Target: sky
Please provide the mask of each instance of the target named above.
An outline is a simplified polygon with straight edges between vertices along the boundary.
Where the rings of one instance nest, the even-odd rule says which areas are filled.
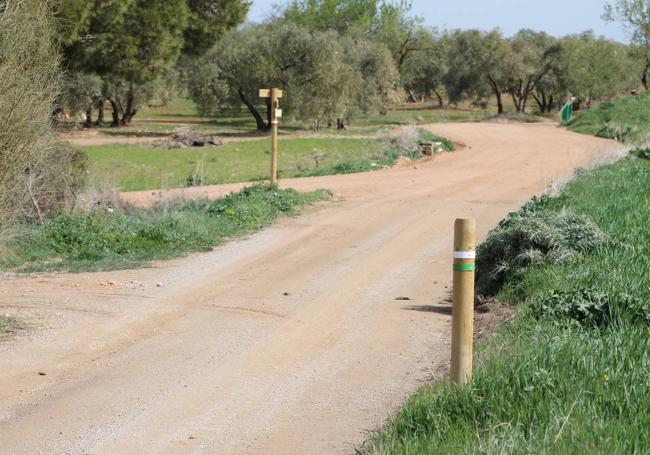
[[[490,29],[498,27],[508,36],[523,28],[545,31],[556,36],[577,33],[591,28],[596,34],[623,42],[629,41],[628,36],[619,24],[607,24],[600,18],[607,0],[413,0],[413,13],[424,18],[427,24],[441,29],[468,28]],[[286,3],[286,0],[253,0],[253,4],[248,20],[255,22],[260,21],[272,14],[276,9],[273,5]]]

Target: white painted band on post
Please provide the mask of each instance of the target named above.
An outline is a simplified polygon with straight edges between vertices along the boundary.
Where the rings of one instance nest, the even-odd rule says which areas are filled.
[[[453,254],[453,258],[456,259],[475,259],[476,257],[476,252],[474,251],[455,251]]]

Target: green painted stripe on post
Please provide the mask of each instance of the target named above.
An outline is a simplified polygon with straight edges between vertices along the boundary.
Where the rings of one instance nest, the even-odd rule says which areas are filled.
[[[474,272],[475,270],[475,264],[454,264],[453,266],[453,270],[455,271],[464,272]]]

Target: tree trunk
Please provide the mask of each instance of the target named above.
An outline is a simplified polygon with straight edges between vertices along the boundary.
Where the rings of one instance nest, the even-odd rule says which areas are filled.
[[[345,122],[343,118],[338,118],[337,121],[337,129],[340,130],[344,130],[346,129]]]
[[[91,105],[93,104],[89,105],[86,111],[85,116],[84,128],[91,128],[93,127],[92,116],[93,106]]]
[[[97,106],[98,112],[98,116],[97,120],[94,124],[98,127],[103,127],[104,125],[104,114],[105,102],[105,98],[101,97],[98,101]]]
[[[546,103],[545,96],[543,92],[541,92],[540,97],[538,97],[534,94],[532,94],[532,96],[536,103],[537,103],[541,113],[544,113],[546,109]]]
[[[409,103],[416,103],[417,101],[417,99],[415,95],[410,87],[405,87],[407,94],[408,95],[407,100]]]
[[[444,103],[443,99],[440,94],[436,88],[434,88],[433,91],[437,98],[439,107],[442,108],[444,107]]]
[[[641,81],[644,88],[647,91],[649,87],[648,74],[650,70],[650,60],[646,60],[646,61],[641,77]]]
[[[547,113],[551,113],[554,106],[554,98],[552,94],[549,97],[549,99],[547,109]]]
[[[265,122],[257,109],[246,97],[241,88],[237,90],[241,100],[246,106],[255,119],[257,128],[257,130],[268,130],[269,128]]]
[[[495,94],[497,102],[498,112],[499,116],[500,115],[504,114],[504,108],[501,91],[497,89],[495,89]]]
[[[135,97],[134,88],[133,84],[130,84],[129,89],[127,95],[127,101],[126,108],[124,111],[121,123],[122,126],[128,126],[137,112],[135,108]]]
[[[119,127],[120,125],[120,115],[118,103],[113,99],[111,98],[107,98],[109,102],[111,105],[112,122],[110,126],[113,127]]]
[[[500,90],[498,85],[494,79],[489,75],[488,74],[488,79],[493,91],[497,101],[498,115],[500,115],[504,114],[504,108],[501,90]]]

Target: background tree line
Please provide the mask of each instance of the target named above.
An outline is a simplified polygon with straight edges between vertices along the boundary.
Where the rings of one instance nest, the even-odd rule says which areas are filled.
[[[558,38],[526,28],[507,38],[498,30],[438,30],[412,14],[408,0],[290,0],[272,17],[258,24],[242,24],[251,3],[240,0],[120,0],[65,0],[59,10],[64,64],[67,71],[65,96],[61,104],[73,112],[84,112],[86,126],[104,125],[104,107],[111,107],[111,126],[128,125],[142,104],[164,103],[178,92],[193,99],[204,116],[214,117],[240,109],[248,110],[260,130],[269,128],[270,107],[257,98],[259,88],[275,86],[285,89],[284,113],[315,125],[344,127],[347,120],[361,113],[380,113],[395,102],[432,102],[442,107],[468,100],[483,105],[495,98],[498,114],[505,113],[504,100],[509,99],[517,112],[551,113],[573,96],[578,109],[649,84],[650,56],[647,34],[637,31],[630,46],[596,36],[590,31]],[[604,17],[609,20],[630,20],[630,4],[648,3],[635,0],[608,6]]]

